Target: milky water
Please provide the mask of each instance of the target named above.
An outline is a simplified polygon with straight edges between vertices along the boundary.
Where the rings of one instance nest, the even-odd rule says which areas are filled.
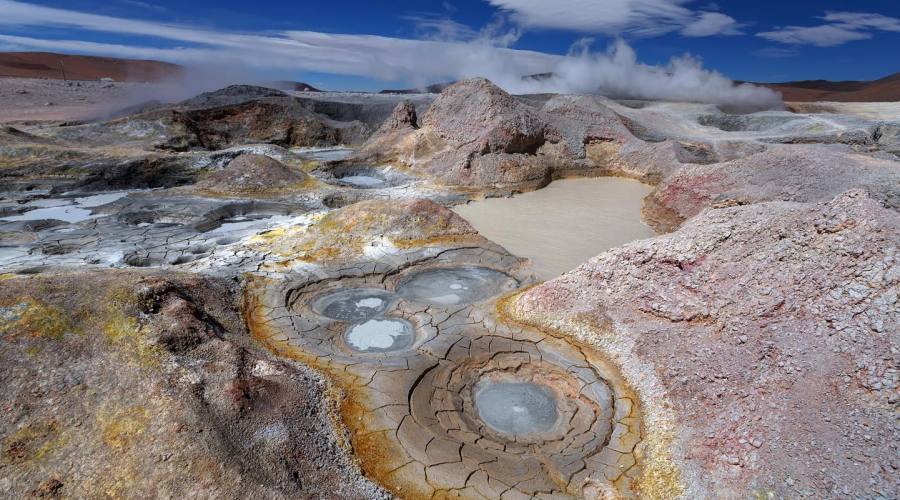
[[[344,321],[357,321],[371,319],[385,311],[395,299],[393,294],[382,289],[365,288],[336,291],[316,298],[311,304],[311,308],[317,313],[332,319]]]
[[[100,194],[76,198],[64,198],[36,200],[26,204],[26,206],[35,208],[18,215],[0,218],[3,221],[28,221],[52,219],[72,223],[83,221],[94,217],[89,209],[110,203],[128,195],[127,191]]]
[[[355,187],[366,188],[372,188],[381,187],[386,184],[384,180],[376,177],[364,175],[352,175],[350,176],[346,176],[339,179],[341,183],[348,184]]]
[[[413,327],[409,322],[399,319],[371,319],[361,323],[357,324],[348,329],[344,336],[346,342],[354,350],[361,352],[388,352],[404,350],[413,344]]]
[[[494,430],[507,434],[520,435],[550,430],[556,423],[558,415],[556,398],[552,390],[543,385],[525,382],[485,382],[475,389],[474,402],[481,420]]]
[[[467,304],[475,303],[511,290],[517,285],[514,280],[505,274],[491,269],[471,266],[460,266],[462,267],[433,269],[417,273],[399,285],[397,291],[401,296],[409,298],[446,306],[450,305]]]
[[[498,243],[514,254],[531,259],[535,274],[541,279],[550,279],[572,269],[600,253],[625,243],[654,236],[654,231],[642,221],[640,215],[642,200],[653,188],[630,179],[605,177],[590,179],[568,179],[556,181],[541,190],[522,194],[511,198],[493,198],[458,206],[453,209],[468,221],[485,237]]]
[[[351,155],[354,149],[337,147],[338,148],[295,148],[290,151],[318,161],[335,161],[344,159]]]

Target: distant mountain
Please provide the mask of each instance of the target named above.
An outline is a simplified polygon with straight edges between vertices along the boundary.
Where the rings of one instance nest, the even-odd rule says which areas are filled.
[[[524,81],[545,81],[556,77],[556,74],[552,72],[546,72],[542,73],[538,73],[529,75],[522,76],[521,79]]]
[[[785,101],[798,101],[802,102],[821,101],[854,102],[877,102],[900,101],[900,72],[881,79],[872,81],[839,81],[815,80],[773,83],[757,83],[782,93]]]
[[[312,92],[321,92],[323,91],[304,82],[288,81],[277,81],[270,84],[273,88],[281,90],[291,91]]]
[[[382,90],[378,93],[385,94],[408,94],[431,93],[440,93],[447,87],[456,82],[446,82],[444,83],[431,84],[423,88],[411,89],[388,89]]]
[[[41,78],[79,80],[97,80],[103,78],[111,78],[116,81],[135,82],[155,82],[183,74],[184,68],[178,65],[159,61],[125,59],[40,52],[0,52],[0,77]]]

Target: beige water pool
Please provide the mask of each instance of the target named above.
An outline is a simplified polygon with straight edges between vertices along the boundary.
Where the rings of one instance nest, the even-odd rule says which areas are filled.
[[[495,198],[477,201],[455,207],[455,211],[470,222],[482,235],[498,243],[514,254],[531,259],[536,275],[542,279],[550,279],[570,270],[599,253],[628,242],[654,236],[655,232],[641,220],[640,214],[642,199],[651,191],[651,187],[633,180],[613,177],[558,180],[542,189],[508,198]]]

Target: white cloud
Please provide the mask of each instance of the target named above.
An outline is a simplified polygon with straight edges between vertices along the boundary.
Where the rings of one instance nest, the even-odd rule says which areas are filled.
[[[765,32],[757,33],[757,36],[773,41],[786,44],[803,45],[811,45],[821,47],[830,47],[844,44],[853,41],[871,39],[874,31],[885,31],[900,32],[900,19],[872,13],[828,12],[821,19],[830,23],[816,26],[788,26]]]
[[[442,18],[423,16],[405,16],[404,19],[414,24],[418,36],[427,39],[441,41],[447,41],[470,40],[477,37],[478,32],[472,28],[468,26],[448,18]]]
[[[0,44],[51,51],[74,52],[146,59],[158,59],[209,67],[221,74],[224,67],[230,73],[246,74],[244,68],[274,70],[284,73],[303,71],[360,76],[386,81],[403,81],[419,85],[478,76],[486,77],[511,92],[598,92],[623,97],[698,101],[767,107],[780,105],[778,95],[766,89],[747,85],[737,86],[720,74],[703,69],[699,61],[690,57],[675,58],[665,67],[650,66],[639,63],[633,50],[620,40],[605,53],[590,53],[586,44],[576,53],[564,56],[503,47],[518,35],[499,22],[488,26],[475,36],[465,33],[468,40],[418,40],[369,35],[290,31],[260,34],[239,33],[90,14],[27,4],[10,0],[0,0],[0,27],[63,27],[73,31],[118,33],[166,40],[186,45],[178,48],[165,48],[84,41],[71,36],[69,40],[47,39],[0,34]],[[554,77],[543,81],[523,80],[523,76],[537,73],[553,73]]]
[[[649,37],[679,31],[688,36],[709,36],[723,34],[737,34],[738,23],[732,17],[716,12],[696,12],[685,6],[693,0],[486,0],[492,5],[510,13],[515,21],[526,27],[564,30],[591,33],[619,35],[624,34]]]
[[[869,28],[886,31],[900,32],[900,19],[872,13],[832,12],[828,12],[821,18],[827,21],[834,22],[847,27],[861,28]]]
[[[873,38],[870,33],[862,32],[834,25],[821,25],[823,26],[807,27],[791,26],[772,31],[758,33],[757,35],[768,40],[786,44],[811,45],[822,47],[828,47],[840,45],[852,41]]]
[[[717,12],[702,12],[696,20],[682,28],[681,34],[688,37],[703,37],[715,35],[741,35],[740,26],[734,18]]]

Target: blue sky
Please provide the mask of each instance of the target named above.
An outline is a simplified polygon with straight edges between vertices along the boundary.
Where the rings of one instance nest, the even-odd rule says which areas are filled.
[[[473,76],[483,70],[485,76],[499,78],[544,70],[557,71],[566,54],[604,54],[610,44],[622,39],[637,55],[638,62],[650,65],[666,65],[672,58],[688,53],[702,59],[703,66],[739,80],[776,81],[803,79],[874,79],[900,70],[900,0],[737,1],[673,0],[569,0],[323,1],[282,0],[259,2],[228,0],[207,1],[143,0],[15,1],[0,0],[0,50],[38,50],[158,59],[209,66],[222,71],[301,80],[327,88],[373,90]],[[594,66],[579,71],[610,71],[610,66]]]

